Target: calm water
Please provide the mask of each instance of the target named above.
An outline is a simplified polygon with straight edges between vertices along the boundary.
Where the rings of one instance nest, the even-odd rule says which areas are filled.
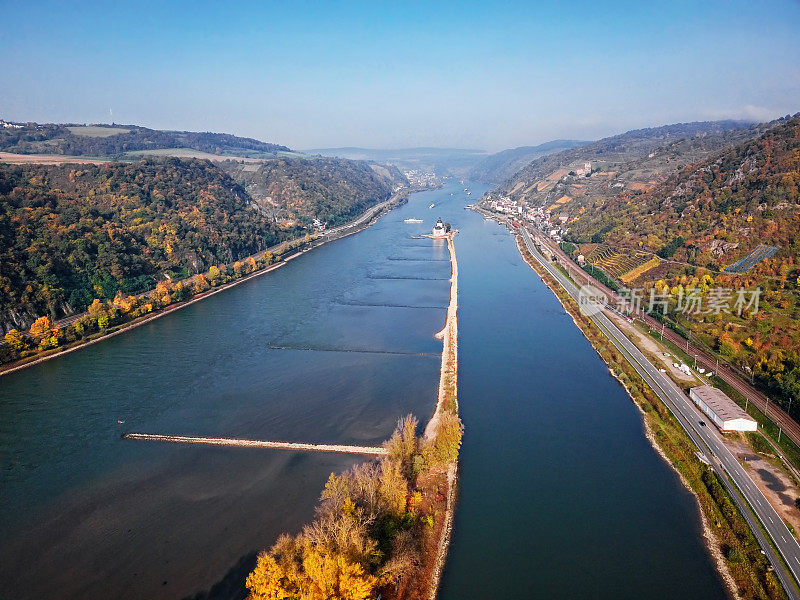
[[[470,198],[459,185],[417,195],[365,232],[318,249],[274,272],[98,345],[0,379],[0,598],[180,598],[210,589],[230,572],[234,582],[257,550],[270,545],[281,530],[296,530],[312,517],[314,504],[330,472],[345,469],[361,458],[235,448],[213,448],[123,441],[121,430],[370,444],[386,439],[398,417],[411,411],[426,421],[434,407],[441,345],[431,336],[441,328],[448,297],[449,259],[444,245],[408,237],[429,229],[439,214],[462,231],[456,240],[460,270],[460,399],[466,431],[455,533],[441,598],[724,598],[724,593],[700,542],[698,518],[690,496],[645,440],[638,412],[537,276],[521,260],[507,232],[462,207],[483,193],[476,185]],[[412,216],[426,219],[420,226],[401,222]]]

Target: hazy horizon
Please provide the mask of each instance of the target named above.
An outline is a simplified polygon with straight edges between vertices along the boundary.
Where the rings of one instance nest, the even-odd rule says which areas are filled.
[[[564,9],[555,3],[507,3],[493,8],[479,3],[407,3],[401,7],[367,3],[307,4],[289,3],[223,5],[214,3],[142,3],[132,6],[85,3],[79,5],[11,1],[5,4],[6,27],[0,39],[6,70],[0,97],[0,118],[17,121],[136,124],[159,129],[225,132],[305,149],[352,147],[394,149],[421,147],[480,149],[490,152],[560,139],[596,139],[634,129],[681,122],[732,119],[763,121],[800,111],[800,55],[795,26],[800,20],[800,2],[789,0],[768,4],[742,2],[676,3],[655,7],[623,2],[601,8],[581,0]]]

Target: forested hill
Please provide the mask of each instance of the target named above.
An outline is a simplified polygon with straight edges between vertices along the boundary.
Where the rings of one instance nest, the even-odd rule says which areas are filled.
[[[797,257],[800,226],[798,211],[798,187],[800,183],[800,116],[778,121],[761,136],[725,149],[698,163],[686,166],[651,191],[640,195],[626,193],[606,199],[585,211],[569,228],[570,237],[579,241],[600,240],[616,245],[641,248],[718,270],[759,243],[773,244],[782,247],[787,256]]]
[[[297,158],[284,158],[257,163],[223,162],[221,167],[243,186],[255,201],[265,210],[275,215],[307,225],[316,218],[329,225],[338,225],[362,212],[377,201],[387,199],[393,190],[407,184],[405,177],[395,166],[385,166],[359,161],[320,157],[311,159]]]
[[[590,144],[591,142],[572,140],[556,140],[533,146],[525,146],[506,150],[487,156],[471,169],[467,177],[471,180],[491,184],[501,183],[511,178],[521,169],[537,158],[565,150]]]
[[[269,211],[217,164],[205,160],[169,158],[136,162],[115,162],[99,165],[0,165],[0,334],[14,327],[25,330],[38,315],[59,318],[85,309],[95,298],[111,300],[119,289],[128,294],[152,289],[158,281],[167,278],[174,280],[257,253],[279,242],[306,233],[301,222],[316,218],[337,223],[388,197],[403,181],[379,174],[380,168],[349,161],[266,162],[258,174],[260,183],[273,195]],[[294,221],[282,222],[280,214]]]
[[[659,256],[655,266],[637,272],[625,282],[632,287],[672,296],[699,289],[705,295],[716,289],[761,289],[757,314],[743,317],[706,310],[701,314],[685,315],[673,310],[668,319],[739,369],[752,373],[756,382],[786,409],[800,394],[800,114],[778,121],[762,135],[721,151],[697,163],[688,165],[651,190],[640,194],[628,192],[593,201],[569,226],[567,238],[576,243],[589,258],[604,253],[625,258],[646,250]],[[795,402],[793,416],[799,417]]]
[[[238,137],[230,134],[218,133],[156,130],[133,125],[127,126],[93,126],[27,123],[18,127],[14,126],[0,127],[0,151],[25,154],[54,154],[63,155],[119,158],[129,152],[186,148],[214,154],[261,157],[289,150],[286,146],[264,142],[255,139]]]
[[[757,135],[764,131],[764,127],[743,122],[726,120],[722,121],[685,123],[635,130],[603,139],[589,144],[542,157],[531,162],[520,170],[505,184],[499,187],[497,191],[502,194],[517,194],[562,169],[568,171],[573,167],[589,161],[594,169],[609,173],[631,172],[638,168],[634,161],[653,159],[658,165],[645,167],[648,176],[655,172],[663,172],[666,163],[675,168],[694,162],[710,153]]]

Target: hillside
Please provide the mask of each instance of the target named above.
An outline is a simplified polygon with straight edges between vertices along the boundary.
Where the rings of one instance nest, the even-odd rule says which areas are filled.
[[[798,118],[779,121],[760,136],[723,150],[704,160],[685,166],[652,190],[639,195],[630,192],[612,196],[592,207],[570,225],[569,236],[579,242],[601,237],[608,244],[634,246],[654,252],[669,253],[669,257],[719,271],[759,243],[774,244],[787,248],[792,247],[794,234],[784,226],[792,222],[796,209],[798,183],[795,179],[798,144]],[[680,236],[685,243],[666,250],[666,244]],[[782,224],[777,229],[772,225],[776,221]]]
[[[95,298],[111,300],[119,289],[126,294],[147,291],[165,278],[175,280],[208,270],[212,266],[236,261],[283,241],[314,230],[304,226],[314,219],[338,224],[388,197],[405,182],[397,170],[345,160],[281,160],[227,164],[229,171],[253,189],[253,196],[217,163],[194,159],[167,158],[93,165],[0,165],[0,334],[15,327],[25,331],[37,316],[46,315],[54,320],[84,310]]]
[[[632,131],[534,160],[492,192],[493,196],[505,197],[532,206],[547,208],[554,212],[565,212],[573,217],[588,202],[627,191],[640,192],[650,189],[687,164],[699,161],[720,149],[753,137],[764,131],[765,127],[734,121],[721,121],[678,124]]]
[[[331,158],[306,159],[298,158],[283,158],[258,163],[224,162],[220,165],[233,179],[241,184],[264,212],[283,222],[294,221],[302,225],[310,225],[315,218],[328,225],[337,225],[355,216],[377,202],[387,199],[394,190],[408,183],[397,167],[372,164],[366,162]]]
[[[470,170],[467,176],[470,180],[491,184],[498,184],[504,182],[514,176],[521,169],[537,158],[565,150],[586,145],[592,142],[572,140],[555,140],[535,146],[526,146],[505,150],[488,156],[484,158]]]
[[[737,144],[671,174],[663,183],[641,194],[629,192],[593,201],[569,226],[566,238],[579,246],[590,262],[605,261],[610,254],[630,257],[637,253],[651,260],[648,268],[630,272],[626,284],[669,297],[674,310],[678,295],[697,291],[708,304],[711,289],[762,289],[758,314],[741,316],[707,309],[699,314],[670,313],[668,321],[694,335],[702,343],[738,368],[753,371],[756,382],[787,404],[789,399],[800,396],[800,169],[800,115],[775,121],[762,135]]]
[[[24,154],[44,154],[120,158],[129,152],[134,152],[173,149],[190,149],[205,153],[249,157],[275,156],[279,152],[290,151],[287,147],[250,138],[244,138],[222,133],[174,131],[161,131],[133,125],[98,125],[88,126],[78,125],[25,123],[18,126],[0,127],[0,151]]]

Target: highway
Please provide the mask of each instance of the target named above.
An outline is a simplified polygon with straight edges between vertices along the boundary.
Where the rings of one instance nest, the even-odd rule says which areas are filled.
[[[720,434],[707,418],[669,377],[659,371],[601,310],[590,317],[618,349],[671,411],[697,447],[706,457],[736,503],[774,568],[789,598],[800,600],[800,594],[795,582],[800,580],[800,546],[783,521],[723,442]],[[579,302],[579,292],[575,285],[538,252],[527,229],[523,227],[520,231],[525,244],[535,259],[544,267],[572,298]],[[786,569],[773,548],[777,547],[791,574]],[[768,533],[774,545],[770,544],[763,531]],[[701,426],[699,421],[709,422],[708,426]],[[753,515],[760,521],[761,528]]]
[[[730,365],[718,361],[707,351],[697,345],[693,335],[692,344],[685,349],[688,354],[694,355],[697,364],[715,373],[735,389],[780,427],[784,435],[788,436],[794,443],[800,446],[800,425],[774,402],[770,402],[769,398],[742,379],[742,374]],[[682,349],[687,340],[669,328],[664,328],[662,324],[642,310],[635,312],[634,317],[640,319],[654,331],[660,331],[663,336]],[[550,251],[557,255],[564,266],[572,273],[578,273],[583,277],[589,277],[557,245],[545,240]],[[620,300],[619,295],[592,277],[591,284],[601,290],[610,298]],[[785,464],[794,474],[800,480],[800,472],[779,452],[781,458]]]

